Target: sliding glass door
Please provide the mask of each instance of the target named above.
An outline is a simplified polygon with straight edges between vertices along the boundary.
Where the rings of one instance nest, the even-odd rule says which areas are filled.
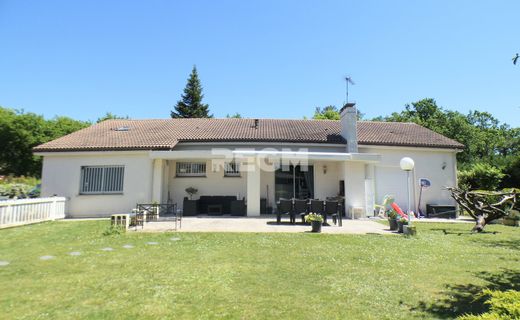
[[[277,201],[281,198],[289,199],[293,198],[300,199],[310,199],[314,197],[314,187],[313,166],[303,166],[297,165],[295,166],[292,165],[288,166],[283,166],[275,171],[275,200]]]

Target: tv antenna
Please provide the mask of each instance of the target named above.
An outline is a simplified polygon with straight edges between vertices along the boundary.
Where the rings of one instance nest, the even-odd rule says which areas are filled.
[[[355,84],[351,77],[350,76],[346,76],[345,78],[346,84],[346,103],[350,102],[349,101],[349,84],[354,85],[355,85]]]

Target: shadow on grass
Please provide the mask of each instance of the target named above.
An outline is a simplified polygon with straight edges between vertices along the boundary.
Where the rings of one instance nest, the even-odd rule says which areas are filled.
[[[285,221],[283,220],[279,223],[275,221],[268,221],[267,220],[266,225],[283,226],[306,226],[310,227],[311,226],[310,223],[302,223],[302,222],[298,220],[294,223],[290,223],[289,221]],[[332,226],[331,224],[327,223],[323,223],[322,225],[323,227],[327,227]]]
[[[299,221],[298,220],[294,223],[290,223],[289,221],[285,221],[283,220],[279,223],[275,221],[268,221],[267,220],[266,225],[279,226],[301,226],[306,224],[303,224]]]
[[[468,236],[482,234],[498,234],[501,232],[495,231],[489,232],[485,230],[479,233],[473,232],[470,228],[466,231],[456,230],[451,230],[448,228],[432,228],[431,231],[442,231],[444,235],[449,235]]]
[[[509,249],[514,250],[520,250],[520,239],[518,240],[503,240],[488,242],[484,243],[484,245],[496,248],[496,247]]]
[[[447,319],[452,319],[465,314],[480,314],[488,311],[488,307],[484,302],[489,298],[481,293],[485,289],[498,290],[503,291],[512,289],[515,290],[520,290],[520,270],[506,269],[499,273],[482,272],[474,274],[479,278],[484,280],[489,284],[485,285],[466,284],[462,285],[447,285],[443,293],[444,297],[434,302],[430,302],[420,301],[419,306],[411,309],[427,312],[436,318]]]

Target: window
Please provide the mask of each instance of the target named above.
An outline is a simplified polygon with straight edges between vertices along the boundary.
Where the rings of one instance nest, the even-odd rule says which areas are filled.
[[[226,162],[224,165],[224,176],[227,177],[240,177],[239,163],[237,163],[233,161],[234,162]]]
[[[176,175],[179,177],[202,177],[206,176],[206,163],[201,163],[181,162],[177,162],[176,165]]]
[[[80,191],[81,194],[115,194],[123,192],[124,166],[81,166],[81,173],[80,182],[81,180]]]

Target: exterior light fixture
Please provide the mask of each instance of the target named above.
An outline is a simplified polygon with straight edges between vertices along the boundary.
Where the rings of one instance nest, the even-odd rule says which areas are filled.
[[[414,167],[414,160],[408,157],[405,157],[400,160],[400,166],[403,171],[412,171]]]

